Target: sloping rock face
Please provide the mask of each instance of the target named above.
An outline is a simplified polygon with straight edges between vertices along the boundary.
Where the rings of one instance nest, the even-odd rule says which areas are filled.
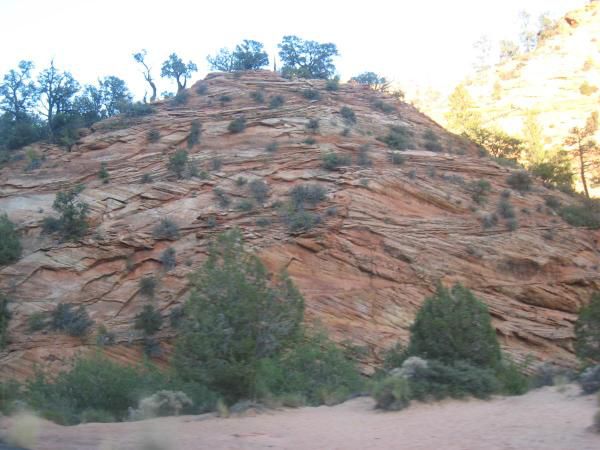
[[[527,195],[512,191],[511,200],[520,226],[511,232],[503,219],[487,230],[481,224],[482,215],[496,211],[510,171],[479,155],[475,146],[449,133],[410,106],[358,86],[342,85],[338,91],[326,91],[324,81],[289,81],[267,71],[236,75],[213,74],[190,89],[188,103],[157,102],[155,114],[135,119],[114,118],[98,124],[69,151],[51,146],[39,146],[34,149],[45,157],[42,168],[24,173],[25,162],[15,162],[0,171],[0,207],[23,232],[24,256],[15,264],[0,268],[0,289],[11,296],[10,344],[0,354],[0,377],[30,377],[36,365],[57,371],[73,356],[96,349],[95,332],[81,339],[50,331],[31,332],[27,322],[33,313],[52,311],[59,302],[84,305],[94,322],[115,334],[115,344],[104,348],[110,357],[127,363],[142,358],[142,335],[133,328],[134,318],[149,301],[166,317],[187,298],[188,274],[200,267],[206,256],[208,242],[217,233],[239,226],[248,244],[274,272],[285,268],[306,298],[306,322],[325,327],[336,341],[358,346],[366,373],[380,361],[384,350],[398,341],[407,342],[411,323],[423,299],[434,291],[436,283],[464,283],[488,304],[503,348],[519,361],[530,356],[573,365],[572,340],[576,311],[600,285],[598,233],[570,227],[543,205],[545,196],[552,194],[566,203],[569,198],[536,184]],[[81,198],[90,205],[90,231],[78,242],[59,242],[55,237],[41,234],[41,221],[52,212],[55,193],[84,183]],[[312,210],[323,218],[316,227],[305,233],[290,233],[277,208],[288,200],[291,187],[307,183],[318,184],[327,190],[327,199]],[[200,175],[178,180],[167,168],[170,155],[187,146],[193,120],[202,125],[201,141],[187,150]],[[406,126],[413,134],[409,150],[403,151],[404,165],[391,164],[391,151],[375,137],[387,135],[390,125]],[[235,206],[251,197],[248,182],[260,178],[269,186],[269,198],[249,212]],[[176,332],[167,319],[157,336],[162,352],[156,362],[167,364]],[[467,184],[478,179],[487,179],[493,187],[485,206],[474,204]],[[153,229],[165,217],[180,225],[180,237],[175,240],[155,239]],[[352,157],[352,163],[329,172],[322,167],[322,156],[332,151]],[[140,293],[139,279],[150,274],[159,279],[154,301]],[[177,267],[167,271],[160,261],[161,252],[170,247],[176,250]],[[435,132],[444,151],[435,153],[425,150],[425,131]],[[229,122],[243,115],[247,126],[241,134],[228,132]],[[355,111],[357,124],[346,123],[339,111],[345,106]],[[221,189],[233,201],[223,208],[215,197],[215,188]],[[397,108],[387,114],[374,107],[378,98]],[[302,94],[305,89],[319,90],[321,99],[308,101]],[[105,162],[111,181],[104,185],[97,175]],[[270,109],[269,100],[278,94],[285,98],[283,106]],[[320,119],[317,133],[306,129],[310,118]],[[256,103],[249,93],[262,91],[266,103]],[[160,131],[159,142],[148,142],[150,130]],[[208,87],[205,94],[197,94],[199,84]],[[369,145],[367,161],[363,145]],[[242,176],[248,183],[235,182]]]
[[[495,126],[512,135],[519,136],[523,134],[524,122],[532,113],[541,127],[546,148],[564,147],[564,141],[570,129],[576,126],[583,127],[591,113],[600,110],[600,1],[595,0],[576,10],[570,12],[560,19],[553,28],[540,37],[540,41],[536,49],[529,53],[517,56],[470,78],[466,81],[467,88],[483,118],[486,126]],[[423,110],[441,123],[445,123],[445,115],[449,109],[447,98],[437,103],[425,102]]]

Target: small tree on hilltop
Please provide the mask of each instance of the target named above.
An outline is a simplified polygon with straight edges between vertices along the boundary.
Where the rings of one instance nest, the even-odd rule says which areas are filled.
[[[226,72],[254,70],[261,69],[269,64],[268,56],[264,49],[263,44],[257,41],[251,40],[245,40],[240,44],[238,44],[233,52],[225,48],[220,49],[218,54],[207,57],[211,70],[216,70]]]
[[[191,60],[186,64],[176,53],[172,53],[167,60],[163,62],[161,69],[161,77],[171,78],[175,79],[177,86],[177,93],[179,94],[186,87],[187,81],[191,76],[193,72],[197,72],[197,66]]]
[[[303,298],[285,273],[275,284],[269,282],[269,275],[259,258],[245,251],[240,231],[234,230],[221,234],[210,246],[208,259],[200,270],[190,277],[192,290],[188,301],[185,306],[185,321],[176,346],[174,364],[179,374],[186,380],[200,382],[232,399],[255,396],[257,370],[261,359],[278,355],[298,338],[303,317]]]
[[[332,43],[321,43],[309,40],[306,41],[296,36],[289,35],[283,37],[282,42],[278,44],[280,58],[283,64],[281,71],[283,76],[288,78],[295,76],[302,78],[315,78],[326,79],[331,77],[335,71],[335,66],[332,61],[333,57],[339,55],[336,45]]]
[[[459,134],[471,129],[479,127],[481,123],[481,117],[471,96],[464,84],[459,84],[451,94],[448,99],[449,105],[449,110],[446,117],[448,128],[454,132]]]
[[[589,304],[580,309],[578,318],[575,324],[575,333],[576,339],[575,344],[575,348],[577,356],[584,361],[595,363],[600,363],[600,293],[596,292],[592,296]]]
[[[434,296],[427,298],[421,307],[411,328],[411,337],[408,349],[408,354],[441,361],[446,364],[452,364],[457,361],[464,361],[476,366],[485,367],[497,367],[501,359],[501,354],[495,331],[491,324],[491,320],[487,307],[473,295],[471,291],[457,283],[451,290],[439,285]]]
[[[133,55],[134,60],[143,66],[143,74],[146,81],[150,86],[152,91],[152,95],[149,102],[155,102],[157,94],[157,89],[153,79],[151,75],[151,69],[148,65],[145,60],[147,53],[148,52],[144,49],[134,54]],[[144,95],[144,103],[146,97]]]
[[[360,84],[369,86],[371,89],[382,92],[386,91],[389,87],[389,83],[386,78],[377,74],[373,72],[364,72],[350,79]]]

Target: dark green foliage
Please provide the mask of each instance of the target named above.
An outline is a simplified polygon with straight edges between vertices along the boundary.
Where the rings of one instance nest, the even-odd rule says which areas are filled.
[[[174,105],[175,106],[181,106],[186,105],[189,99],[189,93],[185,91],[180,91],[170,100],[170,104]]]
[[[491,185],[489,181],[482,179],[472,181],[469,185],[468,188],[471,193],[472,199],[478,204],[484,204],[487,200],[487,196],[491,190]]]
[[[228,131],[231,133],[240,133],[245,130],[246,126],[246,121],[244,117],[239,117],[230,122],[228,126]]]
[[[235,209],[240,210],[238,211],[248,212],[253,210],[255,205],[256,204],[250,200],[245,199],[240,201],[235,205]]]
[[[285,102],[285,100],[283,96],[279,95],[272,97],[269,102],[269,108],[274,109],[281,107]]]
[[[108,331],[104,325],[100,325],[97,330],[96,337],[96,344],[99,346],[107,346],[114,345],[116,336],[113,332]]]
[[[405,163],[406,159],[404,156],[397,152],[391,152],[390,155],[390,161],[395,165],[401,165]]]
[[[425,148],[430,151],[436,152],[440,152],[444,149],[439,142],[439,137],[430,129],[428,129],[424,132],[423,137],[425,140]]]
[[[427,359],[434,359],[450,365],[457,361],[464,361],[476,366],[492,368],[497,367],[500,361],[500,350],[487,307],[474,296],[470,290],[456,283],[452,289],[447,289],[439,284],[435,295],[426,299],[417,314],[415,321],[411,327],[411,338],[407,353]]]
[[[375,383],[371,394],[376,401],[376,408],[391,411],[395,411],[403,409],[409,406],[412,396],[411,388],[408,381],[404,377],[391,376],[383,379]]]
[[[560,200],[557,198],[553,196],[547,196],[545,199],[545,205],[550,208],[556,210],[560,209],[561,204]]]
[[[191,122],[190,133],[187,140],[187,145],[188,149],[191,149],[200,142],[200,138],[202,131],[200,122],[198,120],[194,120]]]
[[[387,371],[397,368],[401,367],[403,362],[407,359],[408,355],[405,347],[398,341],[396,344],[387,350],[384,354],[383,369]]]
[[[160,133],[160,131],[156,129],[150,129],[147,134],[147,138],[148,142],[153,143],[155,143],[159,141],[161,136]]]
[[[165,270],[169,271],[176,267],[176,251],[173,247],[169,247],[162,252],[159,259]]]
[[[4,348],[7,342],[8,329],[8,325],[11,317],[11,314],[8,308],[9,299],[5,295],[0,292],[0,351]]]
[[[230,103],[232,100],[231,96],[227,95],[228,94],[224,94],[219,97],[219,100],[221,104],[221,106],[223,106],[227,103]]]
[[[88,226],[86,219],[89,209],[88,205],[80,200],[78,196],[84,188],[82,185],[69,190],[57,193],[53,205],[53,209],[61,215],[58,219],[50,217],[44,218],[43,227],[44,232],[52,233],[58,232],[64,240],[74,240],[81,237],[86,233]]]
[[[560,154],[549,161],[534,164],[528,168],[532,174],[542,179],[545,184],[547,185],[563,187],[572,187],[574,177],[568,156]]]
[[[508,199],[504,198],[502,198],[498,204],[498,206],[497,211],[500,216],[506,219],[514,219],[516,214],[513,206]]]
[[[561,217],[569,224],[576,227],[582,227],[594,229],[600,229],[600,202],[594,198],[589,200],[585,200],[580,204],[575,204],[564,206],[558,210]]]
[[[304,184],[295,186],[287,193],[291,198],[294,207],[298,208],[303,207],[305,203],[307,203],[312,206],[317,204],[326,199],[327,190],[319,185]]]
[[[387,114],[391,113],[396,112],[396,107],[383,101],[379,99],[378,99],[373,102],[373,107],[378,110]]]
[[[352,130],[348,127],[345,127],[340,133],[340,135],[346,137],[350,135],[351,131]]]
[[[22,247],[19,236],[14,224],[9,219],[5,212],[4,214],[0,214],[0,265],[10,264],[15,262],[20,258],[22,251]]]
[[[196,88],[196,93],[199,95],[206,95],[208,91],[208,85],[205,83],[199,83]]]
[[[264,49],[263,44],[257,41],[251,40],[244,40],[242,43],[237,45],[232,52],[225,48],[220,49],[218,54],[214,56],[207,57],[211,70],[227,72],[255,70],[261,69],[269,64],[268,56]]]
[[[412,132],[405,127],[401,126],[390,126],[390,129],[387,135],[383,137],[379,137],[376,139],[388,145],[389,148],[397,150],[405,150],[409,148],[412,144],[411,135],[412,137]]]
[[[315,145],[317,143],[316,139],[311,136],[308,136],[303,142],[304,144],[309,145]]]
[[[151,276],[146,276],[141,278],[139,282],[140,293],[145,296],[149,298],[154,298],[155,290],[157,285],[157,281],[155,277]]]
[[[340,167],[351,164],[351,156],[345,155],[338,153],[331,152],[326,154],[322,158],[323,164],[323,168],[327,170],[335,170]]]
[[[302,78],[313,78],[328,79],[335,71],[335,66],[333,63],[333,57],[339,55],[336,46],[332,43],[321,43],[309,40],[304,40],[296,36],[287,35],[283,37],[282,41],[278,46],[280,50],[279,55],[283,65],[281,72],[284,77],[289,78],[294,76]]]
[[[368,167],[372,166],[372,160],[370,159],[369,152],[369,146],[367,145],[362,145],[359,149],[359,150],[356,161],[359,166],[364,167]]]
[[[353,124],[355,124],[357,120],[355,112],[350,108],[345,106],[340,109],[340,114],[346,123]]]
[[[140,117],[152,114],[156,111],[152,105],[139,102],[135,102],[137,103],[132,103],[126,106],[122,111],[127,117]]]
[[[163,321],[162,315],[155,309],[153,305],[145,304],[142,311],[135,316],[134,328],[138,330],[142,330],[145,335],[149,336],[154,334],[159,331]]]
[[[408,175],[409,179],[414,180],[416,178],[417,174],[417,173],[416,169],[411,169],[408,173]]]
[[[172,78],[177,82],[177,94],[180,94],[186,86],[188,80],[193,73],[197,71],[197,66],[192,62],[185,63],[176,53],[172,53],[167,60],[164,61],[161,68],[161,77]]]
[[[101,163],[101,168],[99,172],[98,173],[98,177],[102,180],[103,184],[108,184],[109,180],[110,182],[110,177],[109,172],[108,172],[106,163]]]
[[[257,376],[260,360],[278,355],[298,339],[303,315],[303,298],[286,275],[279,276],[279,283],[271,284],[265,267],[257,257],[246,252],[239,231],[232,231],[218,236],[216,241],[211,244],[208,258],[202,268],[190,278],[192,288],[190,297],[185,307],[185,321],[178,339],[173,363],[178,373],[186,380],[198,382],[221,393],[226,399],[232,402],[241,398],[254,398],[256,394]]]
[[[339,76],[335,76],[335,77],[326,81],[326,83],[325,87],[327,91],[338,91],[339,89],[340,78]]]
[[[168,218],[162,218],[158,224],[153,228],[153,237],[156,239],[165,239],[174,240],[179,238],[179,226],[172,220]]]
[[[218,203],[221,208],[225,208],[229,206],[231,202],[231,201],[228,195],[220,188],[217,187],[213,189],[213,191],[214,197],[217,199]]]
[[[479,366],[464,360],[458,360],[445,363],[435,360],[427,360],[427,368],[417,368],[415,374],[411,379],[410,385],[412,393],[412,398],[420,400],[427,400],[432,398],[437,400],[447,397],[460,398],[471,395],[477,398],[487,398],[492,394],[500,389],[500,385],[492,368]]]
[[[175,152],[174,154],[169,157],[168,169],[174,173],[177,177],[179,179],[183,178],[186,169],[188,165],[188,151],[181,149]]]
[[[600,361],[600,293],[596,292],[592,296],[588,304],[580,309],[577,320],[575,324],[575,350],[578,357],[584,361],[598,364]]]
[[[250,93],[250,97],[257,103],[261,104],[264,103],[265,99],[263,91],[257,90],[258,91],[253,91]]]
[[[364,85],[368,86],[372,89],[378,91],[383,92],[387,90],[389,86],[389,83],[386,78],[377,74],[373,72],[364,72],[360,74],[351,78],[351,81]]]
[[[216,158],[212,158],[210,162],[210,169],[214,171],[219,171],[222,167],[223,163],[222,159],[215,157]]]
[[[321,99],[321,95],[319,91],[314,89],[306,89],[302,91],[302,95],[305,99],[310,100],[319,100]]]
[[[498,218],[497,214],[493,213],[494,214],[489,214],[484,216],[482,219],[482,226],[486,229],[496,226],[498,223]]]
[[[236,180],[235,182],[236,186],[240,187],[245,185],[247,183],[247,179],[244,177],[239,176]]]
[[[297,209],[291,208],[282,212],[282,221],[287,225],[290,232],[293,233],[302,233],[310,230],[321,222],[321,217],[317,214],[307,211],[302,208]]]
[[[531,177],[527,171],[522,170],[511,173],[506,180],[510,187],[514,189],[522,192],[529,191],[531,187],[532,182]]]
[[[265,395],[299,394],[310,405],[326,404],[331,405],[344,401],[352,394],[360,391],[364,384],[353,363],[345,358],[343,351],[323,335],[308,336],[304,341],[297,344],[288,351],[281,353],[279,357],[261,361],[258,373],[258,393]]]
[[[263,181],[258,179],[254,179],[256,180],[251,181],[248,186],[253,197],[259,204],[263,204],[266,200],[269,194],[269,188],[267,184]]]
[[[260,217],[256,219],[256,225],[263,228],[270,226],[272,223],[271,219],[267,217]]]
[[[36,312],[30,315],[27,320],[28,330],[31,332],[36,332],[42,330],[48,326],[47,318],[46,314],[40,312]]]
[[[314,118],[310,118],[307,124],[306,123],[306,128],[310,131],[314,133],[318,131],[319,127],[319,119]]]
[[[515,218],[511,218],[506,221],[506,226],[509,231],[515,231],[518,227],[518,220]]]
[[[52,329],[65,332],[71,336],[79,337],[85,335],[93,323],[83,305],[81,305],[77,308],[70,304],[60,303],[56,307],[52,312],[50,325]]]

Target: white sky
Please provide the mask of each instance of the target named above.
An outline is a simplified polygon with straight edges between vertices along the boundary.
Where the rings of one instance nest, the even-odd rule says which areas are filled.
[[[516,38],[519,26],[518,12],[523,9],[529,11],[536,22],[540,13],[547,11],[556,17],[587,2],[583,0],[426,0],[361,2],[316,0],[285,1],[265,0],[183,0],[170,2],[150,0],[0,0],[0,40],[3,44],[0,54],[0,74],[4,74],[22,59],[33,60],[38,70],[47,66],[52,57],[59,68],[69,70],[81,84],[93,82],[100,76],[115,75],[126,80],[136,97],[141,98],[145,88],[144,81],[131,55],[144,47],[148,50],[159,92],[174,89],[173,83],[159,78],[161,62],[173,51],[186,60],[192,59],[200,69],[194,80],[207,74],[206,55],[215,53],[220,47],[232,47],[243,39],[254,39],[264,43],[271,60],[283,35],[296,34],[302,38],[336,43],[341,55],[335,62],[343,80],[366,70],[374,71],[405,85],[415,83],[441,88],[458,83],[470,70],[474,58],[473,43],[484,33],[493,39]]]

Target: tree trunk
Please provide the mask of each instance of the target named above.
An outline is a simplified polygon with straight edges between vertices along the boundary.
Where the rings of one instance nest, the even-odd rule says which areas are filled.
[[[578,148],[580,164],[580,173],[585,195],[588,200],[590,198],[585,175],[584,153],[584,149],[582,144],[580,140]]]

